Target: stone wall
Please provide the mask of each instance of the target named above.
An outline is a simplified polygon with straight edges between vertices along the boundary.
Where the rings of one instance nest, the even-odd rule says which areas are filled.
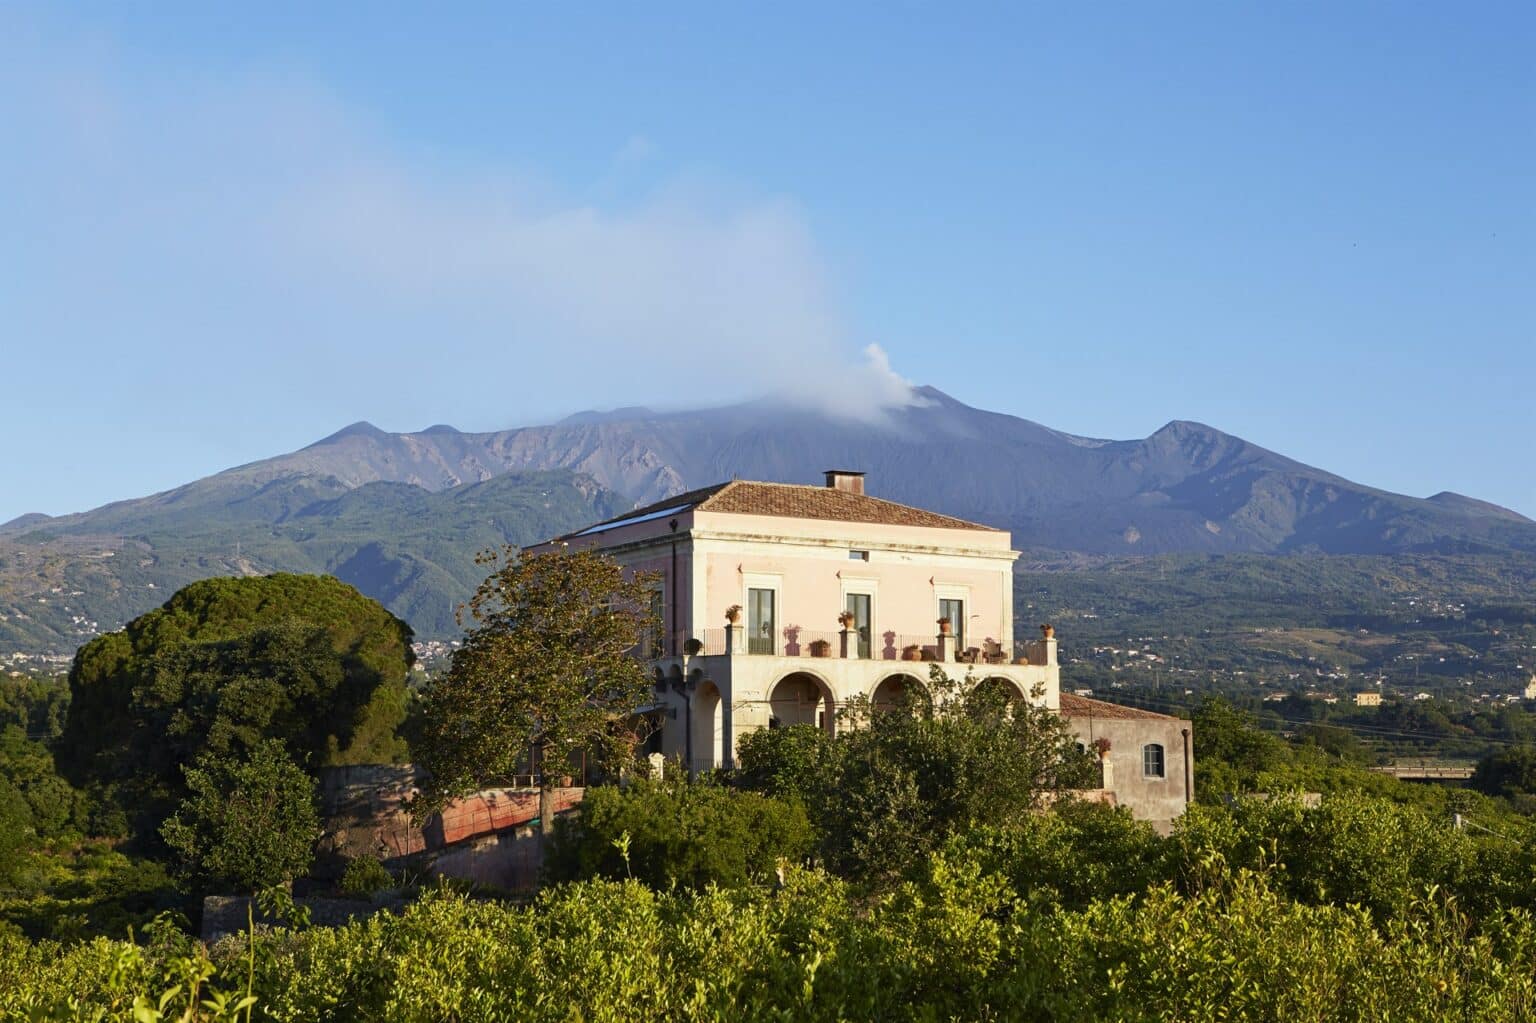
[[[539,841],[534,827],[539,811],[539,791],[531,788],[487,790],[449,804],[442,813],[417,826],[404,805],[417,790],[419,774],[411,765],[363,765],[321,769],[319,792],[324,831],[319,847],[320,873],[337,871],[346,860],[363,856],[374,856],[395,871],[410,871],[426,877],[451,876],[507,891],[522,891],[536,886],[539,867]],[[555,789],[556,814],[566,812],[580,804],[585,790],[579,786]]]

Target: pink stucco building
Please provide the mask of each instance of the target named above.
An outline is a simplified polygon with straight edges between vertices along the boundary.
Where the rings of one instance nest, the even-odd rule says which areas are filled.
[[[657,751],[699,770],[733,765],[739,737],[756,729],[804,722],[835,731],[839,709],[861,694],[878,706],[898,699],[904,688],[925,683],[931,662],[941,662],[952,677],[1003,687],[1015,697],[1062,709],[1056,638],[1049,627],[1027,626],[1031,639],[1015,641],[1012,567],[1018,555],[1007,532],[867,495],[861,472],[828,471],[824,487],[736,480],[680,495],[550,541],[596,546],[628,568],[656,573],[653,608],[663,625],[660,635],[647,638],[656,676]],[[1189,786],[1167,785],[1184,798]]]

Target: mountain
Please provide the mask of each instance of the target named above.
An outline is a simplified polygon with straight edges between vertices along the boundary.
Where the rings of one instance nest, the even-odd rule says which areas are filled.
[[[485,575],[474,560],[478,551],[508,543],[523,545],[624,510],[630,502],[580,474],[558,471],[512,473],[434,493],[413,484],[377,480],[349,489],[333,477],[282,476],[253,489],[212,479],[140,502],[122,502],[85,515],[65,516],[0,532],[0,650],[67,653],[82,642],[162,603],[182,585],[208,576],[254,574],[281,570],[333,574],[377,599],[427,637],[455,633],[453,610]]]
[[[1075,436],[1017,417],[969,407],[932,388],[919,388],[910,407],[890,411],[880,422],[859,422],[770,400],[685,412],[655,412],[641,407],[579,414],[553,424],[488,433],[464,433],[446,425],[400,435],[359,422],[298,451],[231,469],[163,493],[58,518],[26,516],[0,527],[0,651],[25,640],[61,644],[151,606],[182,582],[212,574],[247,571],[328,571],[355,582],[430,636],[452,629],[448,609],[478,579],[471,555],[487,544],[539,539],[621,509],[731,477],[813,482],[832,467],[865,470],[872,494],[1011,529],[1016,546],[1030,551],[1122,555],[1201,553],[1469,554],[1536,550],[1536,523],[1506,509],[1448,492],[1421,500],[1357,484],[1201,424],[1176,420],[1142,440],[1110,441]],[[67,614],[36,602],[69,597]]]

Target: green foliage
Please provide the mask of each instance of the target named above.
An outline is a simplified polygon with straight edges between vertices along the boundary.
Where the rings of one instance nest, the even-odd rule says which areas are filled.
[[[889,883],[955,833],[984,823],[1014,823],[1038,808],[1043,792],[1086,785],[1091,766],[1059,715],[1026,701],[1011,702],[1003,692],[976,684],[976,679],[952,680],[935,663],[925,692],[913,696],[896,712],[877,712],[865,701],[854,703],[835,739],[805,727],[748,737],[739,748],[740,783],[802,802],[818,830],[820,857],[837,874],[875,883]]]
[[[276,575],[256,578],[203,580],[178,592],[165,606],[80,649],[70,675],[71,699],[65,732],[58,746],[66,773],[97,791],[99,800],[133,808],[141,833],[162,818],[184,791],[180,768],[206,754],[239,756],[268,738],[283,742],[293,758],[335,763],[372,762],[402,757],[405,748],[393,732],[404,716],[405,678],[411,662],[410,628],[350,587],[331,578]]]
[[[389,871],[374,857],[365,855],[348,860],[337,888],[344,894],[355,896],[367,896],[394,887],[395,881]]]
[[[1176,823],[1171,853],[1176,872],[1186,884],[1198,885],[1213,856],[1224,865],[1254,869],[1275,867],[1277,883],[1294,899],[1312,904],[1359,904],[1383,919],[1399,915],[1428,890],[1437,889],[1458,894],[1468,905],[1486,905],[1487,871],[1480,868],[1479,846],[1503,844],[1500,840],[1455,829],[1451,818],[1434,816],[1421,809],[1355,793],[1327,796],[1315,807],[1305,807],[1295,798],[1241,799],[1226,807],[1195,806]],[[1532,879],[1528,878],[1522,892],[1505,891],[1506,905],[1529,905]]]
[[[738,742],[737,768],[734,779],[739,786],[772,796],[805,800],[820,790],[830,765],[831,745],[824,730],[808,723],[779,728],[760,729],[741,736]]]
[[[1474,788],[1489,795],[1512,797],[1536,795],[1536,747],[1522,746],[1501,751],[1487,756],[1478,763],[1470,783]]]
[[[106,841],[91,840],[75,843],[38,843],[26,858],[13,864],[16,882],[0,903],[0,920],[30,936],[71,942],[98,936],[121,936],[129,926],[141,926],[163,911],[184,908],[182,900],[164,866],[157,862],[128,856]]]
[[[78,794],[55,770],[53,756],[41,742],[30,740],[19,726],[12,725],[0,730],[0,776],[24,796],[31,811],[32,824],[39,836],[49,838],[82,830],[83,805]]]
[[[0,890],[12,888],[17,885],[23,871],[25,858],[36,842],[37,837],[32,810],[24,794],[7,778],[0,777]]]
[[[946,853],[927,860],[918,878],[862,906],[841,883],[819,872],[790,868],[782,891],[683,888],[659,893],[633,880],[566,884],[523,909],[435,893],[403,911],[337,927],[237,937],[215,948],[206,966],[197,951],[172,939],[138,946],[100,940],[65,950],[0,936],[0,1019],[129,1017],[136,997],[149,1003],[178,985],[167,1007],[184,1006],[188,981],[239,995],[249,981],[257,1017],[270,1020],[427,1021],[712,1020],[754,1021],[1014,1019],[1176,1021],[1301,1020],[1516,1023],[1536,1008],[1536,927],[1525,913],[1501,913],[1479,924],[1440,894],[1413,900],[1388,922],[1357,908],[1307,905],[1288,898],[1267,872],[1219,871],[1195,894],[1157,885],[1138,898],[1098,898],[1080,909],[1030,911],[1010,880],[962,854]]]
[[[52,677],[24,677],[0,677],[0,728],[15,725],[30,737],[44,741],[52,740],[62,732],[69,699],[67,679],[62,676]]]
[[[806,857],[814,843],[810,825],[800,804],[707,782],[639,780],[623,788],[608,786],[589,788],[578,813],[559,819],[546,867],[550,880],[561,881],[605,877],[617,879],[631,876],[662,889],[678,884],[699,889],[711,884],[732,889],[771,878],[780,862],[796,863]]]
[[[1259,780],[1284,762],[1289,756],[1285,742],[1276,736],[1259,731],[1255,717],[1219,697],[1204,700],[1192,716],[1194,746],[1195,792],[1202,801],[1213,802],[1235,793],[1253,791],[1259,787]]]
[[[1008,879],[1016,892],[1035,905],[1063,905],[1076,909],[1098,900],[1139,893],[1167,878],[1164,842],[1148,824],[1134,820],[1128,810],[1069,799],[1056,803],[1050,811],[1027,815],[1006,826],[980,825],[954,835],[944,849],[947,860],[976,860],[987,873],[996,873]]]
[[[282,884],[306,872],[313,858],[313,844],[320,832],[312,779],[290,759],[282,744],[269,739],[253,746],[245,760],[205,755],[185,773],[189,795],[175,815],[164,823],[161,832],[168,846],[181,856],[184,874],[201,885],[232,885],[237,891],[250,892]]]
[[[559,547],[525,556],[514,548],[482,554],[481,561],[493,568],[466,608],[470,626],[446,673],[431,679],[422,692],[421,728],[413,743],[416,760],[428,774],[417,809],[428,813],[448,801],[528,772],[527,755],[532,747],[539,751],[542,824],[546,831],[553,828],[553,808],[548,797],[557,776],[543,765],[567,765],[574,754],[593,749],[609,767],[621,766],[632,754],[634,737],[621,726],[652,693],[652,681],[646,668],[630,654],[646,629],[656,626],[649,615],[650,576],[626,574],[613,560],[593,550]]]

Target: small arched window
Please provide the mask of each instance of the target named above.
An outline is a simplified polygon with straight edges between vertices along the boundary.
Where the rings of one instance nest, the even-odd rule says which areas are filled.
[[[1160,744],[1153,743],[1143,746],[1143,772],[1145,777],[1152,778],[1165,778],[1165,768],[1164,747]]]

